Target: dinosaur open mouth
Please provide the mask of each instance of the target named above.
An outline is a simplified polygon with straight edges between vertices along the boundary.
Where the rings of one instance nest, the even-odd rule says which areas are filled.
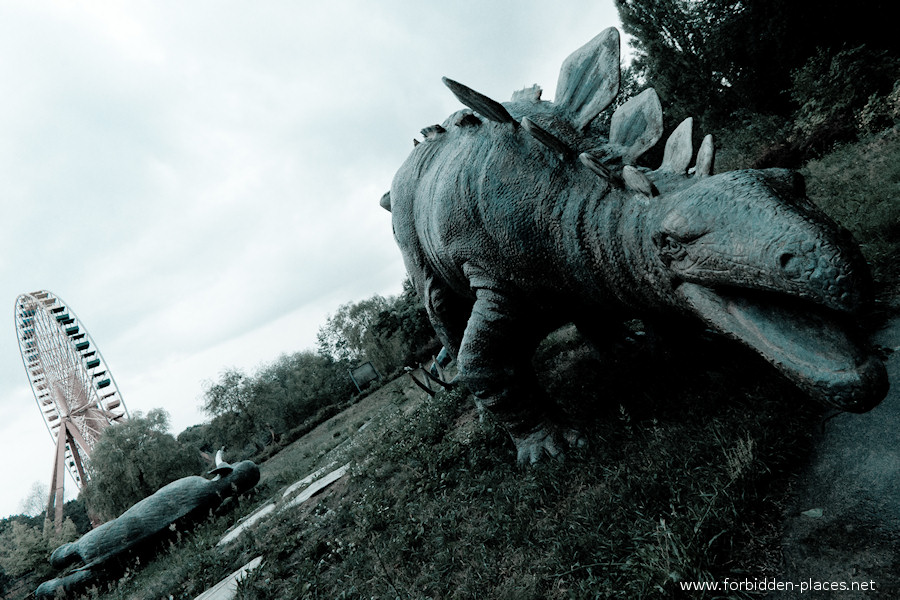
[[[865,412],[877,405],[886,396],[888,385],[886,371],[882,362],[873,353],[859,331],[839,314],[824,308],[771,294],[739,294],[683,282],[678,288],[679,293],[709,326],[751,347],[798,385],[814,397],[843,410],[854,412]]]

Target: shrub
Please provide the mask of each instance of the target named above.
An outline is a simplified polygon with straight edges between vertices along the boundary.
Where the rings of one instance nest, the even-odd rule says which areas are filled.
[[[819,160],[811,161],[802,171],[807,178],[808,196],[837,221],[849,229],[861,246],[864,255],[871,265],[875,279],[883,289],[895,286],[900,282],[900,131],[890,130],[855,143],[846,145]]]

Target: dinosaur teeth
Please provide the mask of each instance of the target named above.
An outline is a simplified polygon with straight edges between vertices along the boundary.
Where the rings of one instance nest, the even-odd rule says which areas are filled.
[[[460,102],[490,120],[500,123],[510,123],[517,125],[516,121],[500,103],[464,85],[446,77],[442,77],[442,81],[447,86]]]
[[[573,155],[574,153],[570,147],[565,142],[546,130],[542,128],[526,117],[522,117],[521,126],[538,141],[547,147],[556,152],[564,159]]]

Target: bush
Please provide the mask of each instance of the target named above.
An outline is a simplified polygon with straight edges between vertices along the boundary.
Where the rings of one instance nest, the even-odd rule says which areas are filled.
[[[874,51],[864,45],[852,48],[846,48],[836,52],[821,49],[807,61],[805,65],[792,74],[793,86],[790,94],[798,106],[795,127],[804,134],[810,135],[830,123],[843,122],[847,127],[855,128],[854,115],[868,104],[872,96],[886,95],[892,90],[900,72],[900,61],[883,51]]]
[[[900,281],[900,131],[891,130],[855,143],[846,145],[819,160],[811,161],[801,172],[807,177],[808,196],[838,222],[848,228],[860,244],[864,255],[871,265],[876,282],[884,289],[894,288]]]
[[[889,94],[883,95],[873,94],[869,99],[866,105],[859,113],[857,117],[858,126],[862,132],[872,134],[894,127],[900,122],[900,80],[898,80]]]

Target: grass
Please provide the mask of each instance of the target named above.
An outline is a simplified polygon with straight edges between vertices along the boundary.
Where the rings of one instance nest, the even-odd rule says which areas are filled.
[[[533,468],[519,468],[506,433],[489,417],[479,418],[468,395],[459,389],[430,399],[403,376],[326,422],[263,464],[259,488],[225,513],[163,543],[160,554],[142,557],[106,589],[91,590],[86,596],[99,599],[192,598],[258,555],[265,560],[240,586],[240,598],[678,598],[678,581],[773,576],[777,567],[778,526],[790,473],[804,460],[822,412],[754,357],[717,338],[664,344],[626,343],[615,354],[601,355],[569,327],[550,336],[535,357],[543,383],[572,420],[579,422],[590,442],[586,448],[570,451],[564,463],[552,460]],[[225,529],[290,483],[325,464],[353,461],[351,476],[302,506],[266,520],[223,550],[214,548]]]
[[[860,244],[864,254],[872,267],[873,275],[884,293],[897,295],[897,284],[900,280],[900,130],[895,128],[867,138],[859,142],[843,146],[819,160],[811,161],[801,172],[807,177],[808,196],[838,222],[848,228]]]
[[[678,597],[678,581],[773,575],[778,562],[773,558],[787,475],[807,451],[819,409],[801,398],[789,385],[760,371],[769,368],[737,350],[712,341],[699,345],[688,360],[682,349],[658,349],[643,364],[660,375],[655,384],[631,368],[599,377],[601,357],[568,329],[549,341],[543,352],[545,384],[560,393],[594,399],[578,416],[591,441],[589,448],[571,452],[565,462],[550,461],[535,468],[518,468],[507,435],[489,418],[480,420],[466,395],[458,390],[423,402],[412,412],[397,408],[358,442],[352,478],[341,491],[320,499],[315,505],[263,525],[253,534],[268,559],[243,585],[243,598],[637,598]],[[710,368],[687,381],[681,373],[699,358]]]

